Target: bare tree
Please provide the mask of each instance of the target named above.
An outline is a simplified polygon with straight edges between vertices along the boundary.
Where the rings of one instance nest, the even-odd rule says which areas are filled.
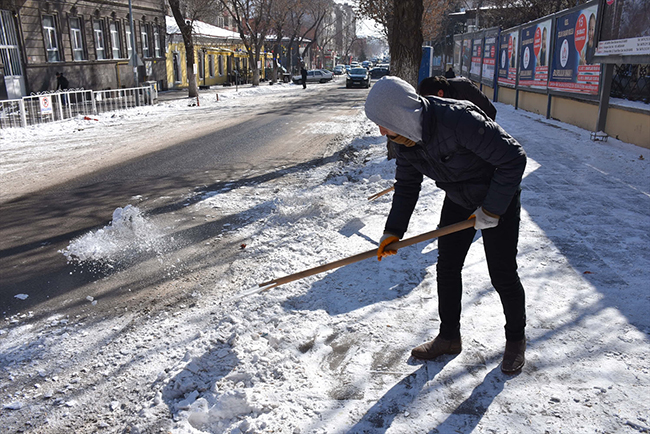
[[[423,0],[361,0],[359,4],[359,10],[362,15],[374,19],[384,27],[387,36],[391,58],[391,74],[400,77],[417,88],[418,82],[418,73],[421,60],[423,39],[422,32]]]
[[[275,40],[273,43],[273,67],[271,80],[271,84],[275,83],[278,75],[278,63],[277,59],[282,55],[282,40],[289,31],[290,19],[292,12],[297,6],[300,0],[276,0],[275,7],[270,11],[271,19],[271,28],[275,36]]]
[[[303,23],[307,14],[305,9],[302,5],[304,0],[298,0],[295,10],[294,8],[289,15],[289,21],[288,25],[289,31],[288,43],[289,55],[289,64],[290,70],[294,70],[293,59],[293,48],[295,43],[299,44],[301,39]]]
[[[354,14],[350,20],[346,19],[339,19],[336,14],[332,13],[325,16],[322,26],[322,30],[319,36],[318,42],[323,54],[329,50],[332,54],[340,48],[338,54],[345,58],[349,58],[352,50],[357,48],[359,39],[356,35],[356,17]]]
[[[343,47],[344,50],[342,58],[346,59],[345,63],[347,63],[349,58],[356,49],[359,44],[359,39],[356,35],[347,39],[345,44]]]
[[[221,4],[234,20],[243,43],[247,51],[250,66],[253,71],[253,86],[259,85],[260,79],[260,70],[258,64],[266,38],[272,27],[271,11],[274,6],[274,0],[220,0]]]
[[[311,0],[305,3],[307,10],[307,16],[309,27],[305,29],[300,38],[300,42],[307,40],[304,51],[308,52],[313,45],[319,46],[318,43],[321,31],[326,18],[332,11],[332,4],[331,0]]]
[[[433,41],[442,37],[444,37],[446,20],[450,12],[452,12],[451,6],[452,4],[452,0],[424,0],[423,5],[424,11],[422,21],[422,29],[423,39],[426,41]]]
[[[186,65],[188,84],[188,97],[198,97],[198,85],[194,71],[195,58],[194,43],[192,36],[194,22],[215,13],[218,7],[218,0],[187,0],[182,3],[178,0],[168,0],[172,14],[181,32],[186,52]]]
[[[376,21],[380,25],[384,35],[388,39],[389,25],[392,13],[393,0],[360,0],[358,6],[358,12],[360,16],[372,19]]]
[[[505,29],[543,17],[577,5],[584,3],[589,0],[492,0],[489,2],[482,0],[471,2],[468,0],[458,0],[458,8],[463,7],[467,9],[474,9],[476,13],[476,19],[479,27],[484,28],[500,26]],[[490,8],[482,9],[479,7],[490,4]]]

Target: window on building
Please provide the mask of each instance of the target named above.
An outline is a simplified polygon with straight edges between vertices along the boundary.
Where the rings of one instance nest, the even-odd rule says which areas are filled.
[[[208,58],[209,66],[209,75],[212,79],[215,75],[215,70],[214,59],[214,55],[210,54]]]
[[[154,25],[153,28],[153,35],[154,51],[154,55],[157,59],[158,58],[162,57],[161,42],[160,36],[159,27],[158,25]]]
[[[71,17],[69,21],[70,29],[71,47],[72,45],[73,58],[75,61],[79,61],[86,60],[83,37],[82,24],[82,20],[78,17]]]
[[[102,60],[108,58],[106,57],[104,29],[103,21],[99,20],[93,20],[93,29],[96,55],[98,60]]]
[[[61,58],[55,17],[52,15],[43,15],[43,27],[45,42],[45,46],[47,54],[47,62],[57,62],[62,60]]]
[[[129,23],[125,25],[126,44],[127,48],[127,58],[131,59],[133,50],[132,43],[132,35],[130,23]]]
[[[223,76],[224,65],[223,64],[223,57],[224,56],[220,55],[218,57],[218,70],[219,76]]]
[[[120,23],[116,21],[112,21],[109,25],[110,36],[111,40],[112,56],[113,59],[118,59],[123,58],[123,53],[120,35]]]
[[[0,10],[0,62],[4,67],[4,77],[23,76],[18,38],[13,19],[13,14],[5,10]]]
[[[149,24],[143,23],[141,26],[141,36],[142,50],[142,54],[144,58],[148,58],[151,57],[150,49],[149,30]]]
[[[217,17],[217,20],[216,25],[219,27],[224,27],[224,17]]]

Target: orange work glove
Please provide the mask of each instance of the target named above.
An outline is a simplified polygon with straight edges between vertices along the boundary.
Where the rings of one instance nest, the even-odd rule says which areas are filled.
[[[399,237],[389,233],[384,233],[380,240],[380,243],[377,251],[377,255],[378,261],[381,261],[383,257],[391,255],[395,255],[397,253],[397,249],[386,250],[387,246],[397,241],[399,241]]]

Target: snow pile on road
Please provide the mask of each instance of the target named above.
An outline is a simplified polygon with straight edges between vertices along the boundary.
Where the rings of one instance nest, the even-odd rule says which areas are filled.
[[[140,209],[131,205],[115,209],[113,213],[111,222],[103,228],[86,234],[71,241],[67,248],[61,251],[69,262],[81,263],[86,262],[110,266],[120,263],[127,263],[135,257],[145,254],[153,253],[158,255],[162,254],[165,247],[165,243],[159,230],[145,217]]]

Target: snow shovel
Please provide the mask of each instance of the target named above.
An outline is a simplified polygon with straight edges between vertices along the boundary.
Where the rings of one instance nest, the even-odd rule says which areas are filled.
[[[353,263],[376,256],[377,254],[377,249],[373,249],[359,254],[313,268],[297,273],[259,284],[259,288],[247,291],[235,297],[237,299],[273,288],[281,285],[287,283]],[[424,241],[439,237],[470,228],[474,226],[474,216],[472,218],[435,230],[418,235],[410,238],[395,242],[389,245],[397,249],[409,246]]]

